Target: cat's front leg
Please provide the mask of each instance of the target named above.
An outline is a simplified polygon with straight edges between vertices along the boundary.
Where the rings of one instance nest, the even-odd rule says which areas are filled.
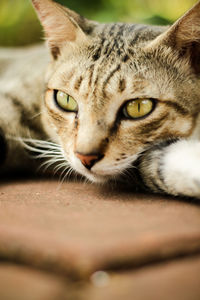
[[[146,185],[152,190],[156,192],[163,192],[174,195],[187,196],[193,197],[200,198],[200,141],[184,140],[180,140],[173,143],[161,143],[145,153],[141,160],[139,167],[139,170]]]

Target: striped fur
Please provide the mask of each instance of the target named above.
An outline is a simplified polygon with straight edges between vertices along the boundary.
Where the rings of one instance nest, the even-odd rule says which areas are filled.
[[[42,145],[38,140],[51,140],[50,144],[43,144],[45,151],[48,146],[59,150],[61,163],[57,168],[69,166],[78,173],[93,181],[103,183],[126,178],[132,186],[140,180],[145,187],[155,192],[163,192],[177,195],[200,196],[199,178],[186,177],[184,167],[177,171],[181,164],[176,165],[174,161],[179,150],[186,161],[188,153],[198,153],[200,132],[199,118],[200,102],[200,84],[198,67],[199,45],[197,30],[200,26],[200,7],[199,3],[171,27],[166,27],[116,23],[100,24],[88,20],[50,0],[32,0],[33,4],[44,27],[51,54],[51,63],[47,65],[49,56],[42,46],[19,51],[11,50],[10,54],[3,50],[0,56],[0,65],[3,69],[0,75],[1,106],[0,139],[3,163],[1,173],[12,167],[32,166],[32,162],[24,152]],[[130,99],[145,98],[154,99],[155,107],[151,114],[138,120],[131,120],[124,117],[122,111],[124,104]],[[63,91],[73,97],[78,102],[78,113],[67,113],[58,108],[54,100],[55,90]],[[86,156],[100,154],[101,159],[95,162],[89,171],[75,154],[80,153]],[[191,170],[187,169],[188,174],[195,173],[195,163],[191,161]],[[20,140],[16,136],[32,142],[30,146]],[[28,64],[29,70],[20,67]],[[49,150],[42,158],[49,156]],[[188,29],[193,27],[195,23],[195,31]],[[52,161],[57,162],[54,156]],[[183,181],[181,186],[181,173]],[[176,175],[180,178],[177,182]],[[63,156],[67,163],[63,162]],[[137,180],[133,181],[135,175]],[[12,75],[13,67],[15,71]]]

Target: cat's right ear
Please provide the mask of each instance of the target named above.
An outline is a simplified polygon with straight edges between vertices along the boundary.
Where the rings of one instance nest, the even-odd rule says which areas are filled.
[[[178,53],[182,57],[186,57],[189,59],[191,66],[195,72],[195,73],[200,74],[200,1],[195,5],[179,19],[165,32],[159,36],[146,47],[149,48],[156,48],[160,46],[160,45],[164,45],[170,48]]]
[[[86,42],[87,38],[86,34],[85,34],[76,21],[77,21],[80,16],[74,12],[51,0],[32,0],[33,5],[42,24],[45,32],[46,37],[54,59],[57,59],[61,52],[62,52],[62,48],[70,44],[77,44],[81,43]]]

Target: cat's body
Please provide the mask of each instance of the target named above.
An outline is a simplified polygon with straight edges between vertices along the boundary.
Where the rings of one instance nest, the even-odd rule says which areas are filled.
[[[77,172],[93,181],[104,182],[126,176],[129,183],[132,172],[147,187],[153,191],[185,196],[200,197],[200,98],[199,61],[200,3],[170,28],[122,24],[118,23],[105,25],[89,21],[49,0],[34,0],[33,3],[45,28],[53,58],[49,66],[50,56],[43,46],[21,50],[0,50],[0,127],[6,137],[7,155],[2,163],[1,172],[15,168],[26,167],[33,168],[32,161],[27,155],[24,148],[37,152],[42,156],[51,159],[50,163],[60,163],[60,167],[67,168],[68,164]],[[2,157],[5,148],[2,141]]]
[[[47,136],[43,128],[41,120],[42,98],[45,88],[45,80],[44,82],[45,73],[49,59],[49,54],[47,49],[43,45],[33,47],[10,49],[0,49],[0,122],[1,134],[6,136],[6,148],[2,145],[0,151],[2,159],[2,163],[0,169],[0,174],[9,173],[16,170],[32,170],[35,164],[33,159],[31,159],[20,142],[12,139],[13,137],[19,138],[19,137],[39,139],[45,139]]]

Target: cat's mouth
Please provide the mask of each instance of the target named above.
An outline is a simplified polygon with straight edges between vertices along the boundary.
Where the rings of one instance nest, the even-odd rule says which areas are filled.
[[[97,171],[95,167],[90,170],[89,170],[82,165],[83,164],[75,163],[75,165],[72,161],[72,166],[75,171],[81,175],[85,177],[90,181],[92,182],[104,184],[105,183],[112,180],[115,176],[115,179],[117,174],[113,174],[112,172],[105,171],[107,170],[99,169],[98,167]]]
[[[86,168],[82,168],[78,169],[76,167],[76,171],[80,174],[87,178],[88,179],[92,182],[97,183],[104,184],[109,182],[120,178],[120,172],[116,170],[115,171],[100,169],[96,170],[96,168],[92,168],[91,170],[87,170]]]
[[[104,184],[114,180],[115,182],[117,181],[121,181],[122,178],[131,177],[131,172],[132,172],[134,168],[133,164],[136,159],[137,159],[138,155],[135,154],[127,159],[122,160],[117,165],[115,161],[113,162],[108,162],[110,161],[104,159],[99,162],[95,163],[91,168],[87,168],[76,156],[72,154],[69,158],[68,162],[69,162],[74,171],[88,179],[89,181],[97,183]]]

